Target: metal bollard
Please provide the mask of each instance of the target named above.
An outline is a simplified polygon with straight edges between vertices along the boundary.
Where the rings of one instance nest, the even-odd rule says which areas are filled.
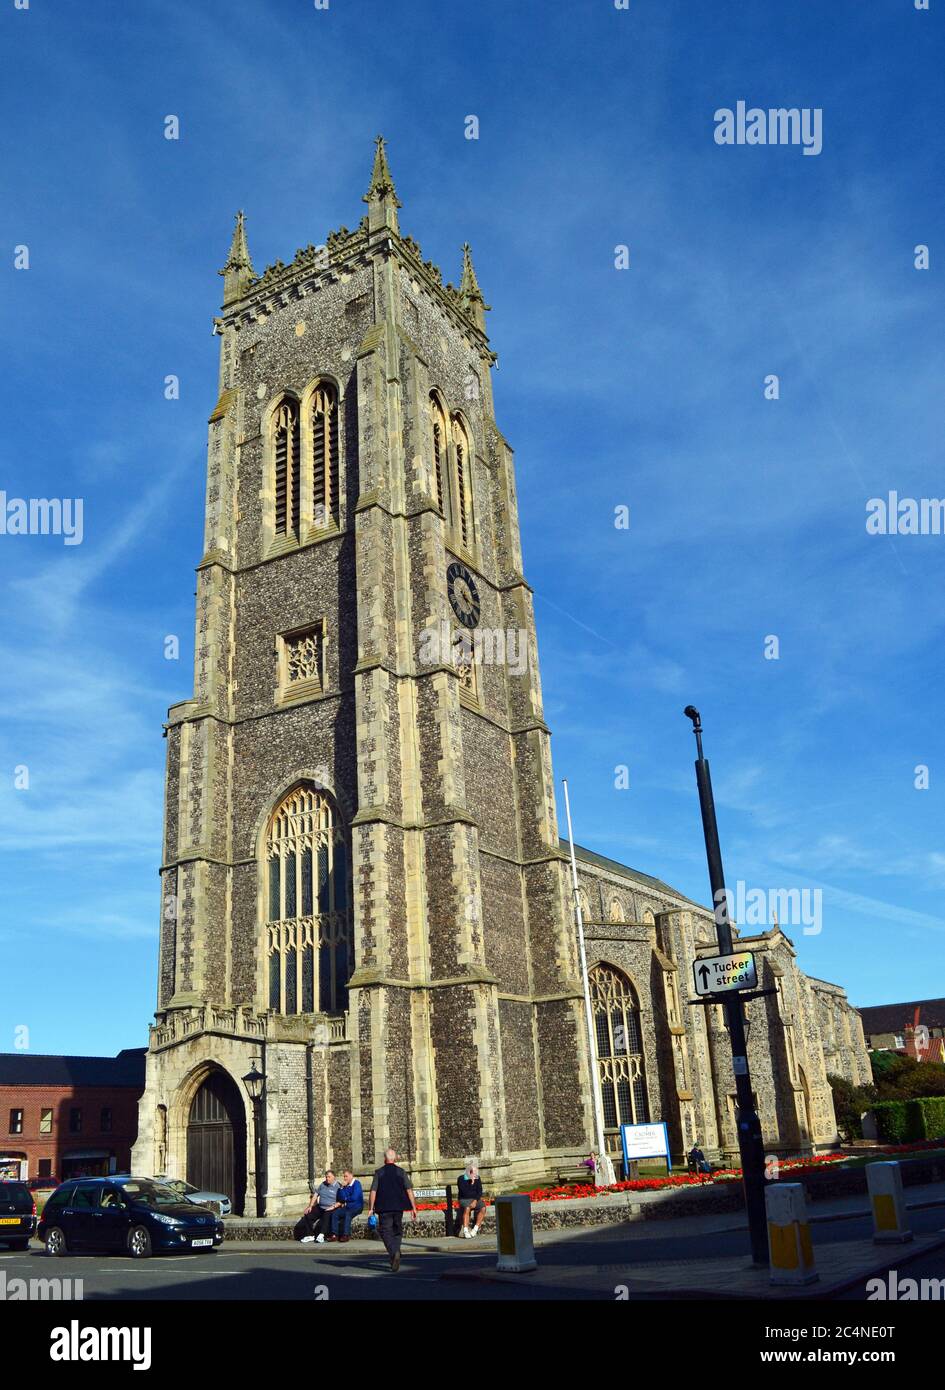
[[[906,1243],[913,1239],[904,1198],[900,1163],[893,1161],[883,1161],[866,1165],[868,1191],[872,1209],[875,1243]]]
[[[506,1272],[527,1272],[538,1268],[534,1252],[530,1199],[526,1193],[496,1197],[495,1208],[498,1241],[497,1269]]]
[[[765,1193],[770,1257],[770,1283],[780,1285],[804,1285],[818,1281],[806,1209],[805,1191],[801,1184],[774,1182],[768,1186]]]

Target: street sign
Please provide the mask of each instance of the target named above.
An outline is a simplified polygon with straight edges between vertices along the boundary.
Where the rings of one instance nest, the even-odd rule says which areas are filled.
[[[757,988],[757,976],[754,956],[751,951],[741,951],[730,954],[721,954],[696,960],[693,966],[696,990],[698,995],[723,994],[743,989]]]

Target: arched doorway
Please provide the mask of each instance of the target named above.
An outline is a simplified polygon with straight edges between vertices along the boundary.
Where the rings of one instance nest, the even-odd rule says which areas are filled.
[[[224,1193],[232,1199],[234,1214],[243,1214],[246,1186],[246,1135],[245,1112],[240,1094],[233,1080],[223,1071],[215,1070],[208,1075],[195,1094],[190,1109],[187,1127],[187,1151],[186,1180],[200,1189]]]

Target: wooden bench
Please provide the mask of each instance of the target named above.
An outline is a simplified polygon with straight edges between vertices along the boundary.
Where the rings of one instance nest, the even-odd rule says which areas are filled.
[[[557,1185],[563,1185],[581,1183],[588,1183],[593,1184],[594,1180],[592,1171],[585,1164],[581,1163],[570,1167],[556,1170],[555,1176]]]
[[[713,1178],[713,1172],[711,1164],[708,1165],[708,1172],[700,1168],[698,1163],[687,1156],[687,1174],[690,1176],[698,1176],[702,1185],[707,1181],[712,1182]]]

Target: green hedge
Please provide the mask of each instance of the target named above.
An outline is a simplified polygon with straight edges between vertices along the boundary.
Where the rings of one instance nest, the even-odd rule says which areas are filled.
[[[930,1139],[945,1137],[945,1096],[935,1096],[922,1098],[911,1103],[921,1107],[925,1124],[925,1132],[922,1137]]]
[[[883,1142],[898,1144],[936,1138],[945,1137],[945,1097],[925,1097],[910,1100],[879,1102],[873,1108],[876,1118],[879,1137]]]

